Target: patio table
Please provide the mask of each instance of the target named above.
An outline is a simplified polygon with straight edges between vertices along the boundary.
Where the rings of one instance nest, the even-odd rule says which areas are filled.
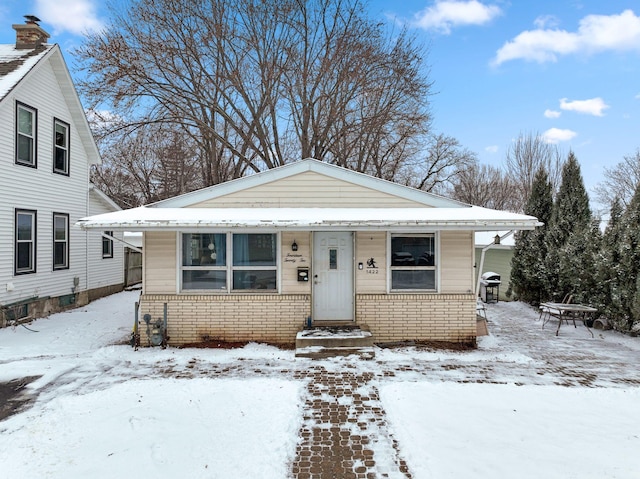
[[[558,326],[556,332],[556,336],[558,336],[562,322],[572,320],[575,328],[576,326],[576,319],[581,320],[593,338],[594,336],[590,328],[587,321],[593,314],[597,312],[597,309],[592,307],[580,304],[546,302],[539,305],[547,310],[543,321],[542,328],[544,327],[552,315],[559,319]]]

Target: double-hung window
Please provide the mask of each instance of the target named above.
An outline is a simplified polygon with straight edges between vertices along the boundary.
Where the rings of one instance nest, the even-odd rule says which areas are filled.
[[[36,141],[37,119],[37,112],[36,110],[21,103],[16,103],[16,153],[15,162],[18,164],[33,167],[37,167],[36,158]]]
[[[68,269],[69,267],[69,215],[61,213],[53,213],[53,270]]]
[[[69,132],[70,128],[69,124],[58,119],[54,119],[54,147],[53,168],[53,172],[58,174],[69,175]]]
[[[102,237],[102,258],[113,258],[113,240],[110,238],[113,237],[113,231],[104,231],[104,235]]]
[[[252,234],[198,233],[183,233],[182,238],[182,262],[181,266],[182,290],[243,291],[258,290],[277,291],[277,234],[266,233]]]
[[[15,210],[15,247],[14,272],[16,275],[21,274],[36,273],[36,233],[37,215],[36,211],[30,210]]]
[[[415,290],[436,291],[436,249],[435,234],[413,234],[397,235],[393,234],[391,238],[391,262],[390,266],[391,274],[391,290]]]

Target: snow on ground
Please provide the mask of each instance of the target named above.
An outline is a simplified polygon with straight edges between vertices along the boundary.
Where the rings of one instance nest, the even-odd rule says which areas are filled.
[[[637,411],[640,400],[640,390],[571,388],[544,386],[433,383],[423,382],[385,385],[381,387],[381,398],[396,437],[402,446],[407,461],[416,478],[501,478],[516,477],[520,479],[615,478],[636,478],[640,472],[640,461],[636,458],[640,442],[640,416]]]
[[[319,367],[327,371],[353,370],[358,373],[373,373],[373,381],[360,387],[368,394],[377,388],[392,432],[414,478],[494,478],[498,477],[597,478],[638,478],[640,441],[638,340],[610,331],[596,331],[593,339],[584,326],[563,325],[557,338],[553,321],[543,328],[534,310],[517,302],[488,305],[490,336],[480,338],[478,350],[463,352],[413,348],[379,349],[373,362],[352,358],[317,361],[294,358],[293,351],[255,344],[232,350],[210,349],[144,348],[135,352],[128,344],[138,292],[124,292],[71,311],[35,321],[26,327],[0,329],[0,382],[27,377],[35,378],[25,390],[37,397],[27,408],[0,422],[0,462],[3,474],[15,478],[101,478],[124,477],[155,478],[289,478],[297,444],[309,378],[300,373]],[[381,445],[375,456],[382,455],[389,437],[375,437],[371,441]]]

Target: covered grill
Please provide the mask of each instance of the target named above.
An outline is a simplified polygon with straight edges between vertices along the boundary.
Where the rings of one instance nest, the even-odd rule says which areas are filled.
[[[490,271],[482,274],[480,282],[480,295],[483,302],[487,303],[498,302],[499,291],[499,287],[501,283],[501,276],[497,273]]]

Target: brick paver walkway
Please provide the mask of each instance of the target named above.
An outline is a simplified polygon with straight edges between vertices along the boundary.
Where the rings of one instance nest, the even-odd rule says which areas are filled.
[[[303,425],[300,432],[300,439],[292,472],[297,479],[338,479],[411,478],[407,465],[400,453],[398,444],[389,433],[384,413],[375,387],[370,383],[373,377],[372,373],[330,372],[319,366],[311,372],[307,388],[308,393],[303,414]]]

